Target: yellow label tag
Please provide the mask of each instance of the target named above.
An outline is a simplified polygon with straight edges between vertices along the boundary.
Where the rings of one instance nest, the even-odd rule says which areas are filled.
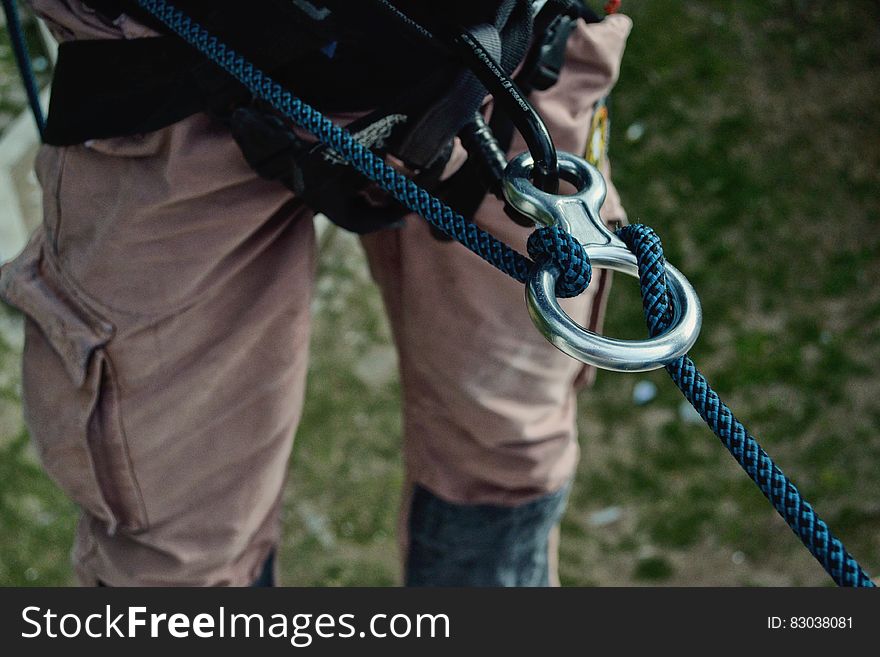
[[[606,163],[609,137],[609,114],[608,109],[604,98],[597,102],[594,110],[589,134],[584,157],[589,163],[602,170]]]

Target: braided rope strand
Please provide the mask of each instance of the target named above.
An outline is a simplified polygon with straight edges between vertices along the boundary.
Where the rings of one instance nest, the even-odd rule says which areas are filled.
[[[557,297],[568,298],[576,296],[588,287],[592,272],[590,261],[582,245],[569,233],[557,224],[536,229],[528,238],[527,249],[530,256],[539,264],[552,260],[560,267],[561,273],[556,283],[555,290]]]
[[[874,587],[872,580],[800,493],[792,481],[787,477],[711,387],[690,358],[685,355],[667,366],[667,371],[679,389],[803,543],[839,586],[856,587]],[[619,230],[618,235],[637,256],[645,316],[652,336],[662,333],[671,325],[672,311],[666,289],[665,265],[660,240],[654,231],[644,225],[629,225]]]

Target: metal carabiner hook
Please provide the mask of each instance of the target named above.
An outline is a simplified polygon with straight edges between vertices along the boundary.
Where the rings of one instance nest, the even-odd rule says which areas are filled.
[[[620,340],[599,335],[577,324],[562,309],[554,293],[559,271],[552,263],[536,268],[526,285],[526,300],[529,313],[538,330],[558,349],[578,360],[607,370],[633,372],[646,371],[660,368],[686,354],[698,338],[702,320],[702,311],[696,291],[680,271],[667,263],[666,269],[674,316],[670,328],[662,334],[645,340]],[[606,227],[599,214],[607,189],[605,181],[597,169],[581,158],[565,152],[559,152],[560,177],[575,186],[577,191],[571,195],[550,194],[540,190],[531,182],[532,159],[529,153],[523,153],[510,162],[505,170],[503,189],[507,201],[518,211],[543,226],[558,225],[566,230],[583,245],[593,266],[638,276],[637,260],[622,241]]]

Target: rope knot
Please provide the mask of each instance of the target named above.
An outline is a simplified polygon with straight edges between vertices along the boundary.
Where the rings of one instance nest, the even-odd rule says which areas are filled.
[[[569,233],[557,225],[537,228],[528,238],[527,247],[529,255],[539,266],[549,262],[557,266],[561,272],[556,284],[555,292],[558,298],[576,297],[587,288],[591,279],[591,265],[584,247]]]

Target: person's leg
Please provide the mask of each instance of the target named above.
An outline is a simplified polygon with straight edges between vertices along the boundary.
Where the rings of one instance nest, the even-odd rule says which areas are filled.
[[[547,585],[556,579],[551,570],[550,537],[561,515],[578,457],[575,416],[575,389],[584,376],[584,367],[555,349],[532,327],[523,298],[523,287],[456,244],[434,241],[425,222],[412,216],[401,231],[385,231],[363,238],[373,273],[381,287],[400,354],[404,399],[404,453],[407,477],[402,523],[407,585]],[[569,44],[568,61],[558,86],[533,97],[560,149],[583,154],[593,105],[614,83],[630,21],[620,16],[597,26],[580,26]],[[485,200],[474,221],[523,253],[529,230],[511,223],[495,199]],[[570,316],[595,329],[601,318],[599,298],[607,288],[607,276],[597,273],[589,290],[564,304]],[[608,221],[623,220],[623,212],[612,185],[602,215]],[[510,150],[514,154],[526,149],[518,138]]]
[[[91,585],[248,585],[257,578],[278,541],[280,500],[294,431],[300,415],[305,378],[314,251],[311,217],[282,187],[261,180],[248,168],[226,129],[201,114],[145,137],[95,141],[88,146],[42,149],[37,168],[44,190],[45,224],[24,253],[1,271],[0,295],[27,316],[23,379],[26,422],[48,472],[83,509],[73,558],[82,582]]]
[[[564,507],[567,485],[573,474],[579,451],[575,440],[575,382],[583,368],[554,348],[532,326],[525,307],[522,285],[501,274],[456,244],[436,242],[425,224],[410,220],[403,229],[365,237],[364,242],[386,302],[400,356],[404,399],[404,456],[408,483],[402,523],[407,584],[462,585],[541,585],[549,583],[547,537]],[[507,241],[518,245],[527,230],[517,227],[490,203],[480,209],[480,222]],[[592,287],[580,297],[565,304],[569,313],[582,322],[588,317],[596,290]]]

